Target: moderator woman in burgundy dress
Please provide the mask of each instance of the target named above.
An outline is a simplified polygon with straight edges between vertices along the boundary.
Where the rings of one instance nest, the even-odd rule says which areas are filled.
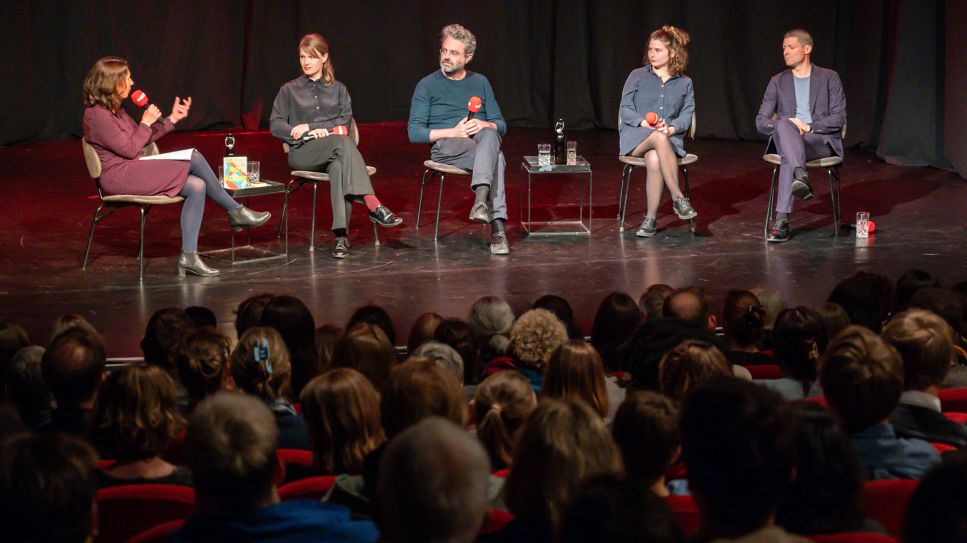
[[[197,253],[197,240],[204,212],[206,194],[227,211],[232,227],[257,226],[266,222],[272,215],[267,212],[255,212],[238,203],[227,194],[204,157],[194,150],[189,161],[173,160],[139,160],[142,148],[173,130],[176,123],[187,116],[191,103],[190,97],[184,100],[176,97],[171,114],[163,119],[159,109],[153,103],[146,108],[138,124],[119,106],[131,91],[133,83],[128,63],[119,57],[104,57],[96,62],[84,79],[83,137],[95,150],[101,162],[100,187],[108,194],[185,196],[181,218],[182,250],[176,265],[180,276],[187,272],[203,276],[219,275],[220,271],[206,265]]]

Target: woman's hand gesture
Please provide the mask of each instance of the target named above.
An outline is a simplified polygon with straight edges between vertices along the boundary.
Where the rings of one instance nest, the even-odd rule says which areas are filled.
[[[176,96],[174,102],[169,118],[173,124],[174,124],[187,117],[191,104],[191,96],[183,100]]]

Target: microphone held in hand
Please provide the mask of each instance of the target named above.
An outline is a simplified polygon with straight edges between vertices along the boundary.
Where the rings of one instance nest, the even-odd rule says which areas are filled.
[[[481,109],[482,105],[482,99],[476,96],[472,96],[469,100],[467,108],[469,113],[468,112],[467,121],[472,120],[477,112]]]
[[[130,97],[133,103],[140,107],[143,107],[147,105],[149,101],[148,96],[141,89],[137,89],[131,92]]]
[[[658,116],[655,112],[649,111],[645,117],[646,122],[651,126],[654,126],[658,124],[659,120]]]

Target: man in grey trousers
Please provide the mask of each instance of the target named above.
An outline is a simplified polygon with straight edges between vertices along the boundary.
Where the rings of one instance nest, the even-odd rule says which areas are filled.
[[[507,126],[488,80],[483,75],[464,69],[472,59],[476,48],[476,37],[468,30],[456,23],[443,28],[441,34],[440,69],[423,78],[417,85],[412,98],[408,127],[409,140],[413,143],[432,143],[431,157],[433,161],[455,166],[472,172],[471,188],[475,193],[475,200],[470,212],[469,220],[492,224],[491,254],[509,255],[509,246],[505,230],[507,214],[504,178],[506,162],[500,150],[501,138],[506,134]],[[468,104],[472,98],[478,98],[480,107],[472,119],[468,119]]]
[[[813,65],[810,60],[813,44],[812,36],[802,28],[786,32],[782,45],[784,59],[788,69],[772,77],[767,87],[756,121],[758,132],[770,136],[766,153],[778,153],[781,158],[778,180],[779,184],[776,221],[767,240],[773,243],[781,243],[790,239],[789,216],[793,208],[793,196],[806,200],[815,198],[804,165],[807,160],[844,154],[841,136],[841,131],[846,122],[846,101],[841,81],[836,71]]]

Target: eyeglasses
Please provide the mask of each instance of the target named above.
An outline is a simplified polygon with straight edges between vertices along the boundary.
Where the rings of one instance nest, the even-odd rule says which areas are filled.
[[[445,48],[440,48],[439,52],[441,56],[447,56],[456,57],[461,56],[464,54],[462,52],[455,50],[449,50]]]

